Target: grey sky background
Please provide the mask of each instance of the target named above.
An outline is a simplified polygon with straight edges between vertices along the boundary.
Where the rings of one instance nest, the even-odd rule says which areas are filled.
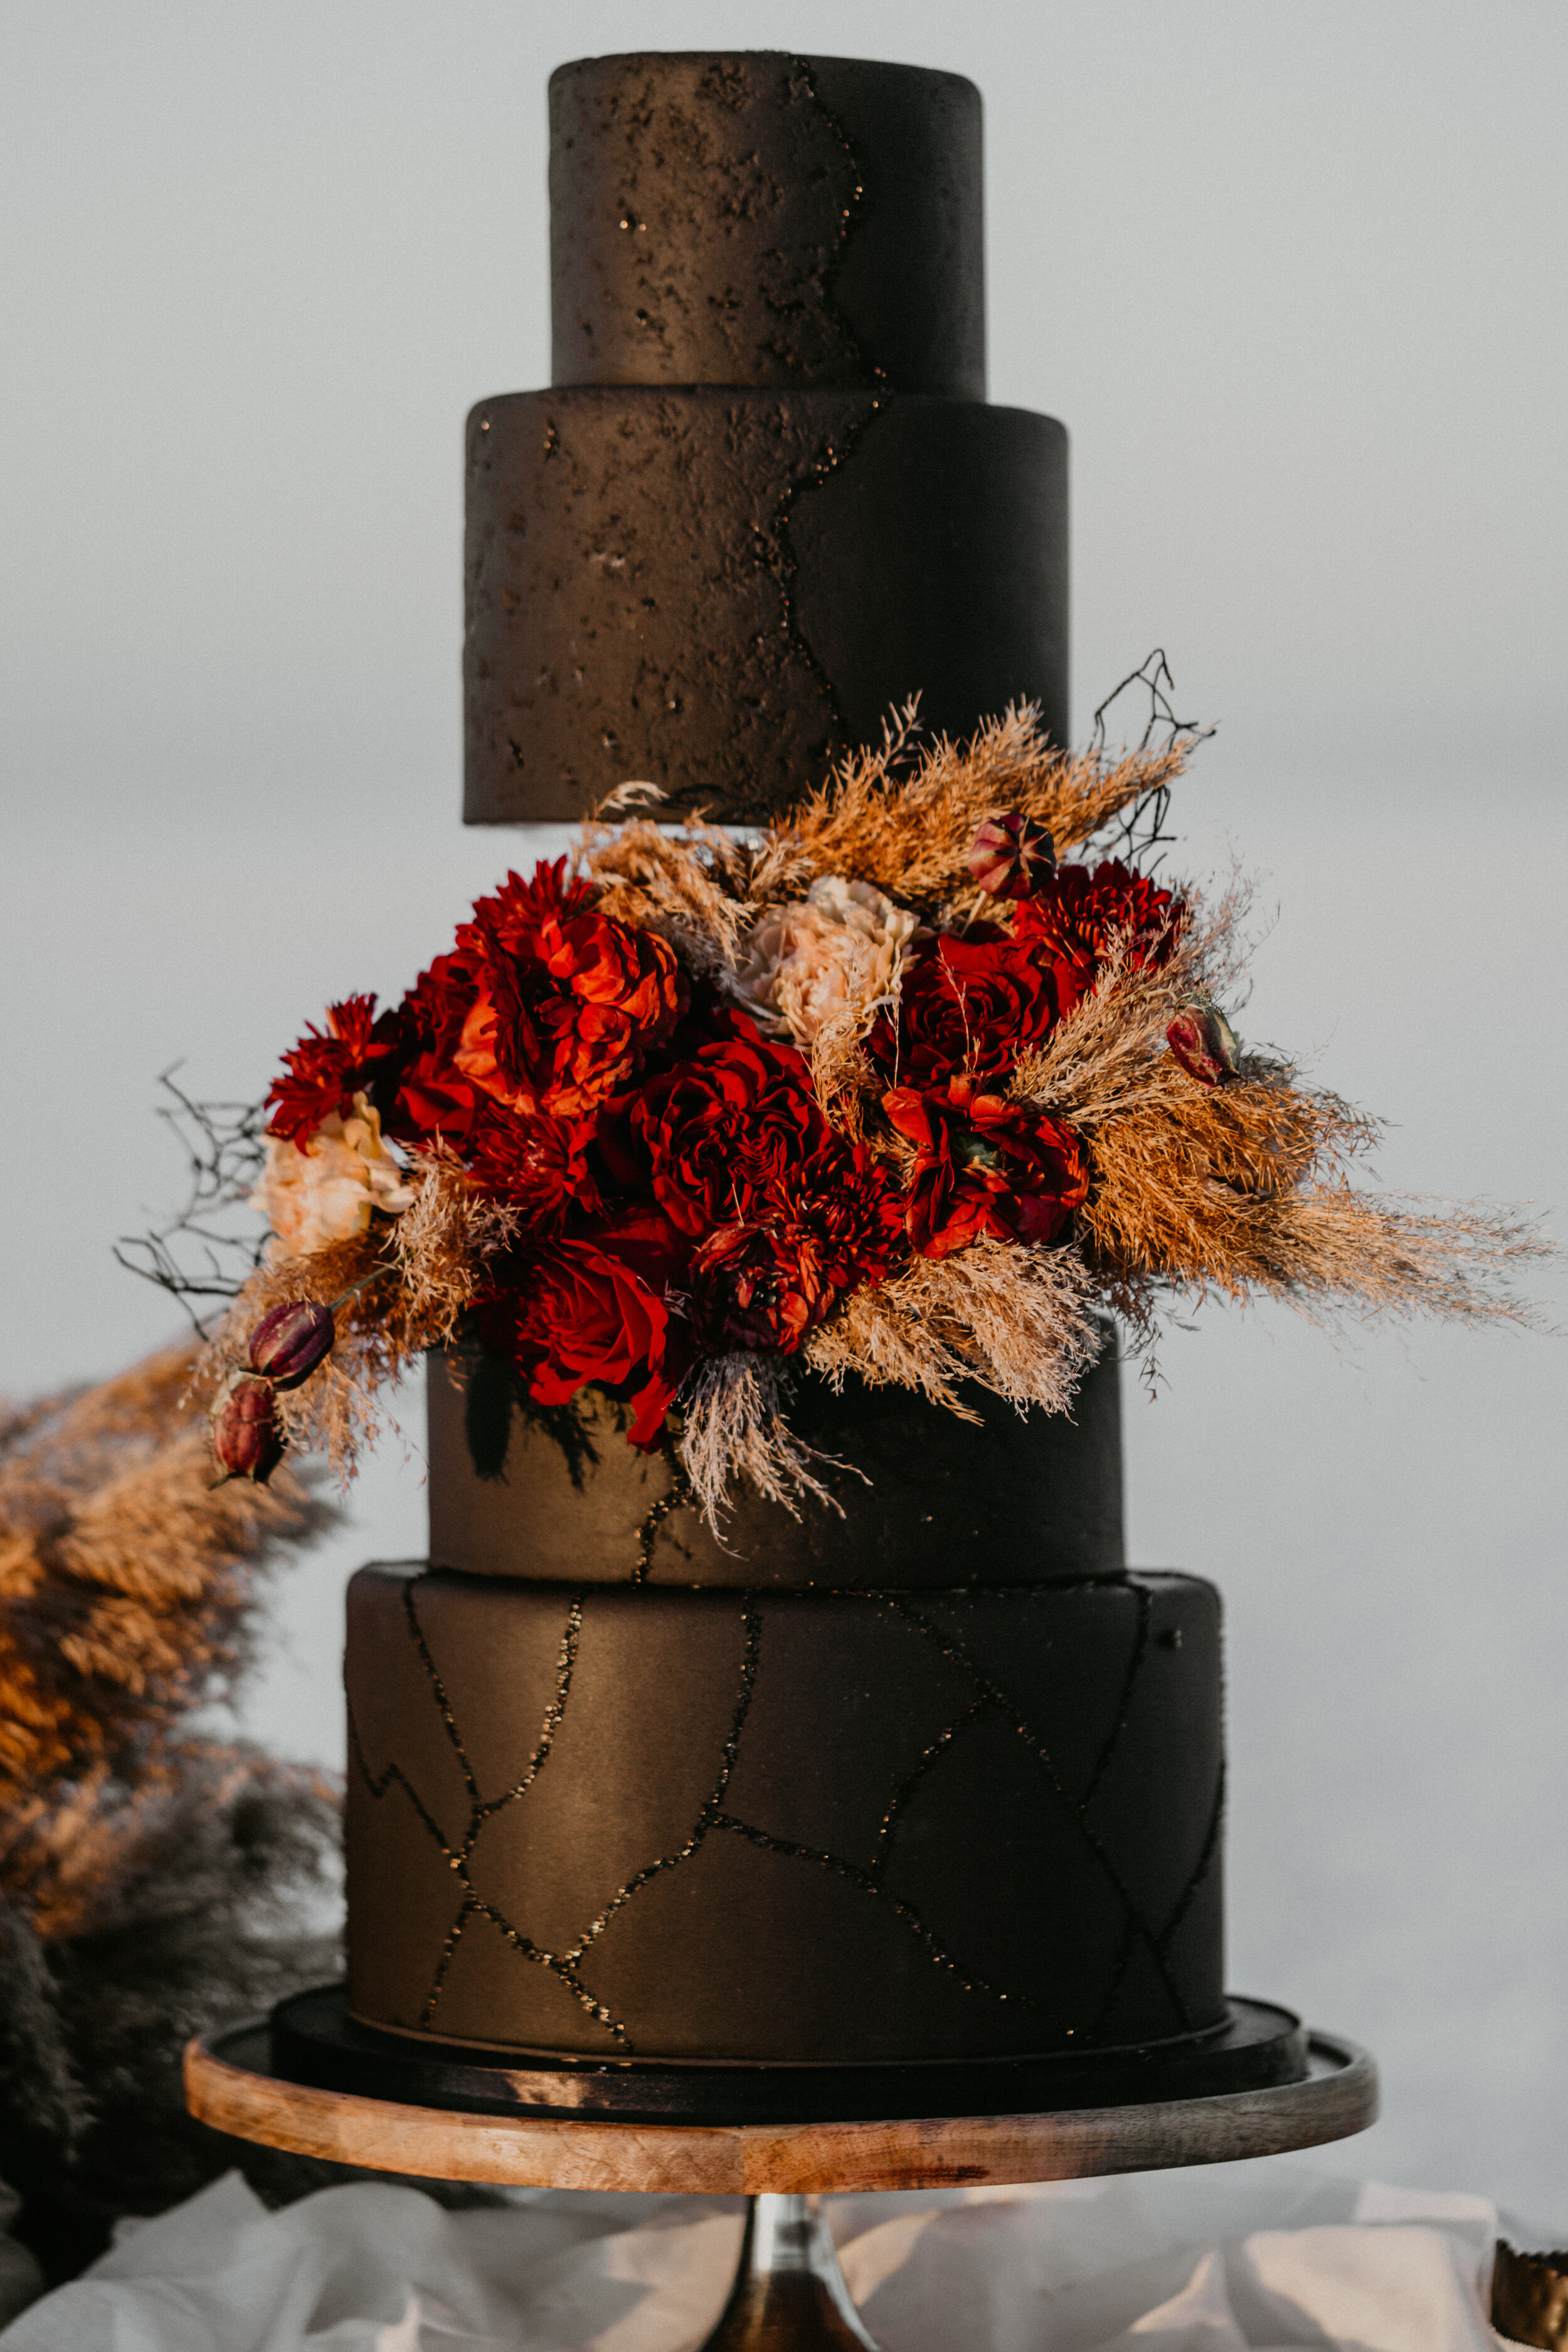
[[[156,1073],[174,1060],[197,1093],[253,1097],[305,1019],[352,987],[400,992],[481,887],[543,845],[458,826],[461,424],[475,398],[547,379],[544,79],[566,57],[623,47],[780,47],[900,58],[969,73],[987,101],[991,396],[1060,415],[1073,433],[1076,722],[1157,642],[1169,649],[1184,709],[1221,723],[1176,803],[1178,871],[1258,875],[1257,986],[1237,1026],[1312,1055],[1317,1076],[1391,1121],[1377,1172],[1391,1187],[1561,1204],[1567,826],[1560,715],[1568,499],[1563,174],[1568,17],[1558,5],[1099,0],[957,10],[870,0],[746,7],[584,0],[568,13],[496,0],[268,0],[245,10],[163,0],[12,0],[0,15],[6,342],[3,395],[5,1150],[0,1382],[16,1392],[110,1370],[170,1332],[166,1303],[115,1269],[108,1245],[177,1192],[180,1164],[151,1116]],[[1127,1374],[1132,1557],[1214,1575],[1230,1617],[1232,1981],[1373,2043],[1386,2068],[1386,2120],[1332,2161],[1412,2181],[1486,2190],[1568,2229],[1568,1708],[1567,1349],[1553,1338],[1431,1330],[1330,1339],[1288,1315],[1215,1305],[1170,1336],[1156,1403]],[[288,1753],[338,1759],[341,1589],[354,1560],[422,1547],[418,1399],[408,1399],[409,1450],[386,1446],[351,1500],[351,1528],[279,1585],[278,1634],[247,1720]]]

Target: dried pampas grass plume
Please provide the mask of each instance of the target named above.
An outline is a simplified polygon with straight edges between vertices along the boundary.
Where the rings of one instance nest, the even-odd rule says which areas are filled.
[[[657,821],[639,816],[614,828],[596,816],[586,821],[577,859],[596,889],[598,908],[615,919],[660,934],[700,972],[733,969],[757,906],[749,888],[751,854],[741,845],[698,815],[686,820],[679,835],[661,830]]]
[[[773,874],[798,859],[818,873],[838,873],[871,882],[903,902],[964,900],[973,908],[988,902],[973,888],[966,860],[977,825],[998,810],[1016,811],[1047,827],[1062,856],[1079,848],[1119,816],[1168,788],[1187,764],[1183,742],[1110,755],[1099,751],[1074,754],[1044,738],[1037,707],[1025,703],[984,724],[965,746],[942,740],[916,756],[911,748],[913,707],[885,730],[881,746],[853,754],[773,833],[752,877],[752,890],[774,895]]]
[[[195,1343],[163,1350],[96,1389],[48,1398],[0,1422],[0,1810],[15,1840],[19,1807],[51,1803],[47,1792],[104,1769],[121,1775],[147,1759],[190,1706],[220,1692],[243,1662],[243,1612],[254,1572],[284,1544],[308,1541],[330,1525],[331,1513],[286,1471],[266,1490],[236,1482],[215,1489],[205,1425],[188,1405]]]
[[[1247,959],[1242,927],[1250,902],[1247,887],[1234,878],[1212,912],[1184,926],[1163,965],[1135,966],[1125,941],[1114,942],[1097,986],[1040,1047],[1021,1057],[1010,1082],[1012,1095],[1067,1119],[1090,1142],[1095,1183],[1079,1218],[1079,1237],[1114,1306],[1148,1338],[1159,1296],[1179,1287],[1199,1299],[1211,1289],[1241,1302],[1267,1293],[1324,1322],[1343,1316],[1431,1313],[1470,1322],[1534,1321],[1533,1310],[1508,1291],[1508,1276],[1557,1255],[1532,1219],[1487,1206],[1411,1203],[1352,1190],[1350,1171],[1380,1140],[1380,1124],[1331,1091],[1305,1086],[1294,1063],[1268,1051],[1244,1052],[1237,1078],[1212,1088],[1192,1079],[1166,1047],[1165,1028],[1182,1004],[1220,1001],[1236,988]]]
[[[199,1736],[192,1714],[230,1696],[249,1653],[258,1577],[282,1550],[319,1537],[336,1517],[285,1469],[265,1491],[237,1482],[215,1488],[205,1428],[189,1402],[195,1342],[160,1351],[113,1380],[0,1414],[0,2134],[5,2174],[25,2189],[46,2264],[73,2271],[101,2250],[117,2213],[165,2210],[234,2160],[184,2114],[178,2055],[186,2038],[331,1973],[335,1941],[311,1920],[331,1891],[338,1832],[337,1791],[327,1777]]]
[[[715,1536],[721,1535],[727,1487],[732,1476],[744,1476],[764,1499],[780,1504],[798,1518],[798,1499],[806,1494],[842,1515],[841,1507],[817,1474],[818,1469],[845,1469],[850,1465],[805,1444],[790,1431],[786,1416],[789,1393],[787,1375],[776,1360],[749,1353],[736,1353],[699,1363],[679,1399],[683,1423],[676,1452],[693,1499]]]
[[[976,827],[999,810],[1018,811],[1047,828],[1062,856],[1081,848],[1113,822],[1160,798],[1184,768],[1191,738],[1176,732],[1163,748],[1073,753],[1043,736],[1037,707],[1024,703],[983,724],[968,742],[919,746],[917,706],[911,701],[885,722],[881,744],[849,755],[789,814],[750,839],[710,824],[698,813],[674,829],[640,812],[657,793],[652,786],[626,785],[586,822],[575,856],[606,915],[664,935],[700,972],[732,974],[742,959],[745,939],[763,910],[800,898],[816,878],[833,876],[871,883],[901,904],[943,905],[959,922],[997,908],[973,884],[967,861]],[[638,810],[617,824],[607,821],[629,807]]]
[[[852,1295],[837,1316],[813,1334],[804,1351],[806,1362],[839,1385],[851,1373],[874,1386],[893,1382],[920,1391],[935,1403],[974,1419],[958,1393],[961,1382],[977,1383],[1021,1410],[1067,1411],[1082,1373],[1100,1353],[1104,1335],[1094,1320],[1095,1291],[1091,1272],[1074,1248],[1021,1250],[984,1236],[942,1261],[916,1257],[888,1282]]]

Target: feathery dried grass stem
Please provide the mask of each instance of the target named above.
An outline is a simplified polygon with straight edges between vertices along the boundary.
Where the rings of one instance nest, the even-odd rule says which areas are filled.
[[[1022,1409],[1064,1410],[1101,1342],[1093,1323],[1094,1286],[1089,1270],[1076,1249],[1021,1250],[984,1236],[943,1260],[914,1258],[887,1282],[854,1294],[837,1315],[813,1334],[804,1352],[807,1363],[839,1384],[850,1373],[875,1386],[890,1382],[917,1390],[932,1402],[973,1419],[958,1392],[961,1383],[976,1383]]]
[[[909,772],[900,772],[904,750],[884,746],[851,756],[772,835],[775,856],[800,856],[818,873],[841,873],[871,882],[905,903],[945,902],[972,893],[966,857],[977,825],[998,810],[1016,810],[1047,827],[1063,856],[1082,846],[1124,810],[1167,787],[1184,769],[1187,753],[1180,743],[1124,752],[1076,754],[1050,743],[1040,732],[1038,709],[1026,703],[984,724],[964,747],[943,740],[929,749]]]
[[[816,1472],[848,1466],[806,1444],[792,1433],[786,1419],[788,1376],[775,1359],[736,1353],[699,1363],[680,1393],[682,1429],[676,1451],[700,1511],[714,1533],[721,1536],[725,1500],[731,1478],[745,1477],[765,1500],[776,1502],[798,1518],[798,1498],[807,1494],[842,1515],[841,1507]]]

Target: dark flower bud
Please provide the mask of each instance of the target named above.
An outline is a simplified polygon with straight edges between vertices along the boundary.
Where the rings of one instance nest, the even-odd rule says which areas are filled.
[[[1017,812],[989,817],[978,826],[968,854],[967,865],[975,882],[990,895],[1019,899],[1028,898],[1055,874],[1057,861],[1054,839],[1046,827]]]
[[[1239,1073],[1239,1051],[1237,1040],[1223,1014],[1213,1007],[1194,1006],[1179,1011],[1164,1032],[1172,1054],[1184,1070],[1200,1084],[1215,1087]]]
[[[243,1374],[233,1381],[215,1414],[212,1435],[214,1458],[220,1474],[219,1485],[234,1477],[265,1486],[282,1457],[286,1444],[277,1422],[274,1389],[269,1381]]]
[[[334,1318],[329,1307],[307,1300],[280,1304],[261,1318],[251,1335],[247,1360],[250,1371],[279,1388],[291,1388],[302,1383],[331,1350],[335,1335]]]

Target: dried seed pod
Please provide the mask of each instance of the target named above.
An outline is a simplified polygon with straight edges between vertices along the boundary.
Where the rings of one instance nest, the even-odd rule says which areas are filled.
[[[212,1433],[213,1456],[220,1473],[219,1485],[232,1478],[241,1478],[265,1486],[283,1456],[286,1443],[278,1424],[274,1387],[269,1381],[244,1373],[232,1382],[215,1413]]]
[[[335,1321],[329,1307],[310,1301],[292,1301],[276,1307],[258,1321],[250,1338],[247,1360],[250,1371],[279,1388],[292,1388],[302,1383],[331,1350],[335,1336]]]
[[[1187,1074],[1205,1087],[1217,1087],[1239,1073],[1239,1050],[1237,1040],[1224,1015],[1213,1006],[1191,1006],[1179,1011],[1168,1025],[1164,1035],[1173,1055]]]
[[[1056,872],[1057,859],[1054,840],[1047,829],[1017,811],[987,818],[978,826],[967,856],[968,869],[977,885],[990,895],[1014,898],[1031,897]]]

